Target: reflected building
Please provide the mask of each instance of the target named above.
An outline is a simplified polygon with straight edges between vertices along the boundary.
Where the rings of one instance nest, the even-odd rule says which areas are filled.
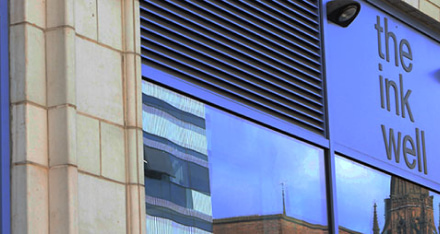
[[[429,190],[418,185],[397,177],[392,177],[390,185],[390,197],[385,200],[385,223],[382,229],[380,228],[375,203],[374,208],[373,225],[372,234],[436,234],[440,232],[436,228],[434,216],[433,196],[429,195]],[[282,214],[254,216],[246,216],[221,219],[214,219],[213,229],[215,234],[226,234],[230,233],[239,234],[251,233],[256,234],[264,234],[269,233],[273,234],[290,233],[294,234],[299,233],[303,233],[320,234],[329,233],[327,226],[310,223],[302,220],[287,216],[284,209]],[[339,234],[360,234],[360,232],[339,226]]]
[[[382,232],[378,228],[377,216],[375,211],[373,224],[373,233],[376,234],[382,233],[383,234],[438,234],[434,221],[434,217],[433,196],[429,196],[429,190],[415,184],[396,177],[391,177],[390,193],[390,197],[385,200],[385,222]]]
[[[143,87],[143,127],[145,184],[146,218],[147,234],[155,233],[159,234],[168,233],[190,233],[205,234],[212,233],[212,210],[208,162],[207,143],[205,127],[205,108],[204,104],[150,83],[144,82]]]
[[[237,234],[246,234],[250,233],[255,234],[283,234],[281,233],[298,234],[304,233],[313,234],[328,234],[329,232],[328,227],[325,225],[315,224],[299,219],[291,217],[286,214],[285,198],[284,193],[284,187],[283,190],[282,196],[283,202],[283,214],[265,215],[244,216],[220,219],[213,219],[213,230],[215,234],[228,234],[232,233]],[[359,234],[361,233],[344,228],[343,232],[339,233],[348,234]]]
[[[310,234],[329,234],[328,226],[307,222],[303,220],[287,216],[284,212],[283,214],[246,216],[213,220],[213,226],[214,234],[250,234],[248,233],[257,234],[281,234],[285,233],[292,234],[301,234],[305,233]],[[362,233],[343,227],[339,227],[339,234],[360,234]]]
[[[273,234],[290,233],[295,234],[299,233],[320,234],[325,234],[329,233],[327,226],[316,224],[314,224],[282,214],[277,214],[273,215],[249,216],[220,219],[215,219],[214,222],[213,229],[215,234],[228,234],[232,233],[237,234],[246,234],[250,233],[255,234]],[[347,233],[354,233],[358,234],[358,232],[344,232]]]
[[[328,227],[324,225],[310,223],[303,220],[290,217],[284,213],[282,214],[255,216],[246,216],[222,219],[214,219],[213,226],[214,234],[246,234],[250,233],[255,234],[281,234],[285,233],[294,234],[300,234],[304,233],[311,234],[328,234],[329,232]],[[343,227],[339,227],[339,234],[360,234],[362,233]]]

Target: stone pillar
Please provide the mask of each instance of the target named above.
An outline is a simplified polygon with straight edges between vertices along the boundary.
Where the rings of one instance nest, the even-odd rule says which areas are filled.
[[[45,47],[46,9],[44,0],[15,0],[10,2],[10,78],[11,124],[11,211],[11,228],[13,233],[49,233],[49,187],[48,176],[49,172],[47,108],[46,87],[46,54]]]
[[[15,0],[10,2],[11,8],[10,21],[11,83],[12,179],[12,233],[145,233],[145,216],[143,170],[141,79],[139,16],[139,0]]]
[[[126,146],[127,180],[127,214],[130,218],[127,224],[129,233],[145,233],[145,202],[143,162],[142,106],[141,77],[140,33],[140,29],[139,20],[132,19],[139,19],[139,1],[128,0],[124,0],[122,4],[122,15],[123,29],[122,33],[123,59],[123,76],[125,103],[124,115],[125,125]]]
[[[77,113],[75,86],[75,41],[74,0],[46,0],[46,65],[47,87],[48,127],[49,165],[49,227],[50,233],[78,233],[78,174],[76,144],[76,111]]]

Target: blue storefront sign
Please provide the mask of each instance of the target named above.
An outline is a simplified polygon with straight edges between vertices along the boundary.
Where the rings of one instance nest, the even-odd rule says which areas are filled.
[[[364,162],[381,169],[433,187],[440,190],[440,171],[435,168],[440,164],[440,117],[440,106],[437,102],[440,98],[440,64],[435,56],[440,54],[440,43],[411,26],[372,6],[361,1],[362,10],[354,22],[347,29],[328,22],[324,23],[326,71],[330,124],[330,137],[337,152]]]

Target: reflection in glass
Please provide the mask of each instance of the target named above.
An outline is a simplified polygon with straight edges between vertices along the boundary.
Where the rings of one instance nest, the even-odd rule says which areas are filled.
[[[143,115],[145,174],[147,224],[147,233],[264,233],[328,233],[323,150],[205,105],[189,98],[152,84],[143,81]]]
[[[420,186],[400,178],[385,174],[338,156],[336,159],[336,180],[338,204],[339,228],[339,233],[372,233],[377,234],[381,233],[386,234],[396,233],[409,234],[417,234],[438,233],[439,230],[434,221],[438,220],[438,212],[434,210],[439,207],[439,195]]]

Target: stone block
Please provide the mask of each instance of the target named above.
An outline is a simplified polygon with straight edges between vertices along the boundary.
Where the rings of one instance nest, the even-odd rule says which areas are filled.
[[[122,182],[126,182],[125,175],[125,145],[124,132],[123,128],[102,122],[101,123],[101,145],[102,175],[105,177]]]
[[[48,68],[47,69],[47,88],[48,92],[47,96],[48,98],[47,102],[49,107],[64,104],[69,104],[76,105],[75,90],[75,31],[69,27],[62,27],[48,31],[46,34],[46,48]]]
[[[138,164],[138,169],[139,175],[138,173],[139,179],[138,177],[139,184],[143,185],[145,184],[144,181],[145,177],[144,176],[144,163],[143,144],[143,131],[139,129],[137,131],[137,138],[138,156],[139,163]]]
[[[122,57],[119,53],[89,41],[77,37],[76,42],[76,94],[78,111],[122,125],[123,125],[123,96],[121,64]]]
[[[69,26],[74,28],[75,24],[74,25],[75,21],[74,1],[77,1],[75,0],[46,0],[47,2],[47,28],[50,28],[62,26]]]
[[[11,224],[13,233],[49,233],[48,196],[48,180],[47,169],[42,167],[26,164],[28,165],[23,165],[13,166],[11,172]]]
[[[49,131],[49,156],[50,166],[64,165],[67,164],[77,165],[76,146],[76,111],[73,107],[69,106],[58,106],[58,107],[49,109],[48,113]]]
[[[135,21],[138,19],[133,17],[135,17],[134,1],[123,1],[123,3],[124,7],[122,8],[124,11],[123,18],[124,16],[124,26],[123,24],[124,32],[123,36],[124,44],[124,51],[134,52],[135,50]]]
[[[97,40],[97,4],[96,0],[75,0],[75,24],[76,32],[79,34],[94,40]]]
[[[128,233],[135,234],[142,234],[141,229],[141,223],[142,225],[141,219],[145,219],[145,216],[140,214],[141,207],[140,206],[143,202],[144,204],[146,200],[140,201],[140,193],[144,193],[144,190],[140,190],[140,186],[136,185],[130,185],[128,186],[130,197],[129,201],[130,207],[130,209],[128,209],[130,213],[128,217],[130,217],[130,232]]]
[[[27,24],[21,24],[10,27],[10,54],[15,55],[10,57],[11,93],[11,102],[14,103],[27,100],[31,101],[43,106],[46,106],[46,70],[45,39],[44,32],[40,29]]]
[[[98,40],[102,43],[110,46],[118,50],[122,50],[122,8],[120,0],[97,0],[98,12]]]
[[[28,104],[12,105],[11,131],[12,133],[12,161],[13,163],[29,161],[46,166],[48,165],[48,147],[47,116],[47,112],[45,109]]]
[[[79,233],[86,234],[91,233],[126,233],[126,190],[124,185],[109,181],[85,174],[79,173],[78,180],[79,227]]]
[[[146,213],[145,196],[145,188],[144,186],[140,186],[140,205],[141,223],[141,233],[146,233]]]
[[[138,183],[138,175],[140,172],[138,171],[139,157],[137,143],[137,136],[136,129],[128,129],[124,131],[126,131],[127,139],[127,143],[128,163],[128,168],[127,166],[128,172],[128,182],[131,183]]]
[[[15,24],[23,22],[28,22],[36,25],[42,28],[46,27],[46,0],[14,0],[10,2],[10,23]]]
[[[136,56],[133,54],[124,54],[125,78],[124,77],[125,83],[125,94],[126,92],[125,99],[125,125],[132,127],[136,126],[137,122],[136,120],[137,114],[141,109],[137,109],[137,102],[142,101],[138,99],[137,92],[141,92],[141,89],[137,89],[137,79],[142,79],[137,77],[136,68]]]
[[[420,0],[420,8],[419,6],[420,11],[421,11],[427,15],[438,21],[440,20],[440,9],[436,6],[430,2],[429,2],[426,0]]]
[[[143,123],[142,112],[142,71],[141,58],[138,54],[136,57],[136,80],[137,84],[136,85],[137,105],[136,110],[137,108],[137,117],[136,115],[137,122],[136,126],[142,128]]]
[[[134,37],[135,41],[135,50],[136,54],[140,54],[141,52],[140,41],[141,43],[140,29],[141,31],[140,22],[140,8],[139,4],[140,4],[138,0],[137,0],[135,1],[134,2],[134,17],[135,21],[134,25],[135,31]]]
[[[78,114],[77,117],[77,134],[76,132],[77,140],[77,149],[78,167],[79,169],[93,174],[100,175],[100,169],[101,171],[100,162],[100,134],[99,121],[95,119],[85,116]]]
[[[404,2],[405,2],[413,7],[417,9],[419,8],[419,0],[404,0]]]
[[[49,184],[50,192],[49,190],[50,214],[50,233],[64,233],[69,234],[78,233],[78,172],[76,167],[70,166],[56,166],[58,167],[51,168],[49,172]]]
[[[438,7],[440,7],[440,0],[429,0],[430,2],[434,4]],[[415,0],[406,0],[409,1],[417,1]]]

